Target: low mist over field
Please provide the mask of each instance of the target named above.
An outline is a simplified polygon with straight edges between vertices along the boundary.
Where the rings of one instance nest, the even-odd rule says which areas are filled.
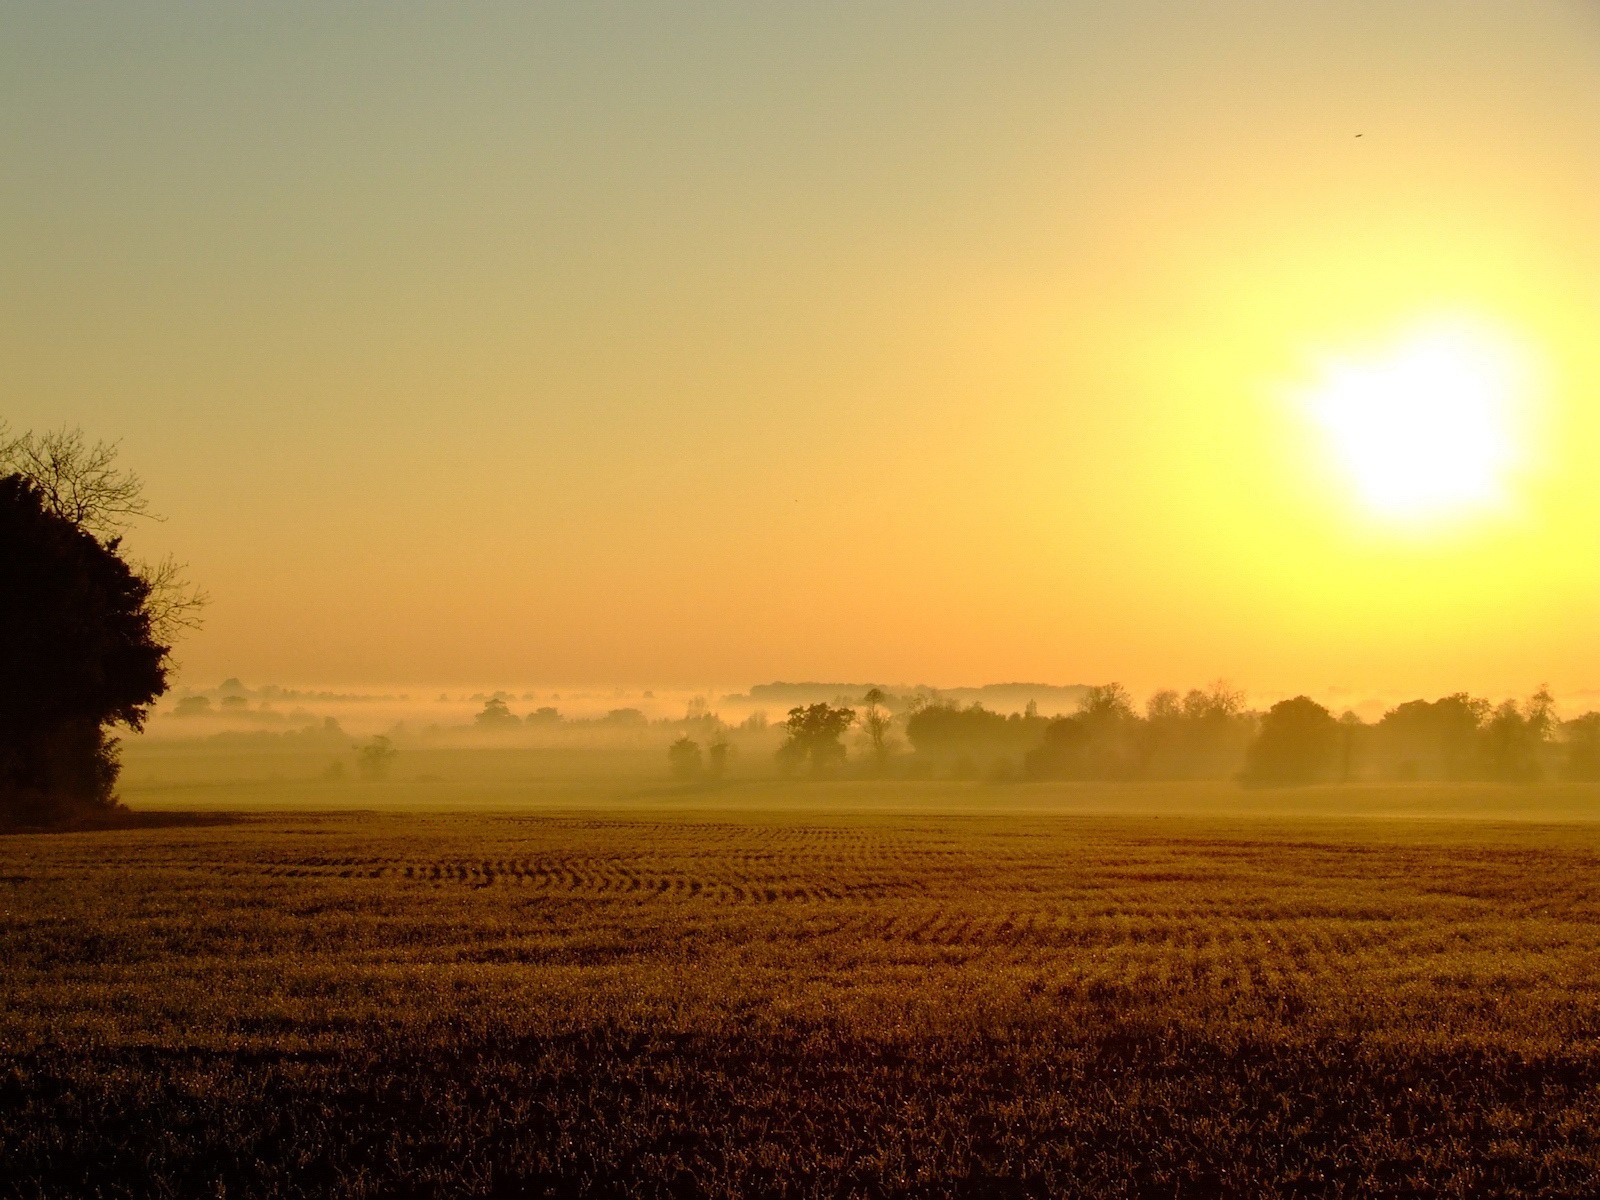
[[[536,685],[431,687],[424,685],[398,690],[359,686],[292,686],[246,683],[232,676],[211,687],[180,683],[152,715],[150,729],[155,735],[175,737],[215,730],[304,726],[331,716],[359,732],[385,731],[398,725],[451,727],[472,724],[487,702],[498,700],[533,729],[552,723],[551,712],[565,721],[592,722],[619,714],[638,714],[651,721],[712,714],[735,725],[757,715],[778,719],[794,705],[814,703],[849,704],[876,688],[905,709],[914,701],[983,706],[995,712],[1023,712],[1030,703],[1047,716],[1073,712],[1087,688],[1083,685],[1012,683],[967,687],[843,682],[762,683],[741,689],[735,685],[689,687]]]
[[[1527,782],[1600,779],[1600,721],[1587,694],[1494,700],[1458,693],[1428,701],[1324,693],[1324,698],[1254,699],[1223,681],[1186,691],[1160,690],[1140,702],[1119,685],[998,684],[950,688],[842,682],[771,682],[742,688],[531,688],[389,692],[356,688],[296,688],[228,679],[213,688],[181,687],[152,713],[143,733],[122,747],[128,781],[141,785],[265,778],[379,782],[401,779],[441,782],[460,775],[526,779],[592,777],[708,784],[726,777],[950,778],[1001,783],[1055,778],[1250,780],[1252,750],[1270,742],[1274,716],[1302,707],[1326,727],[1321,745],[1315,728],[1292,733],[1290,752],[1305,759],[1303,776],[1261,782],[1392,782],[1416,779],[1493,780]],[[794,721],[819,712],[839,715],[838,728],[827,733],[828,760],[785,761],[809,734]],[[365,753],[379,741],[387,751],[380,771]],[[706,754],[719,746],[716,769],[707,772]]]

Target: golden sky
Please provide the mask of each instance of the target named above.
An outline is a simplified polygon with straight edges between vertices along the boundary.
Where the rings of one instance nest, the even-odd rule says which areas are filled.
[[[139,546],[175,550],[214,596],[207,627],[179,655],[195,681],[685,683],[807,677],[955,683],[1016,678],[1182,686],[1225,675],[1254,690],[1520,691],[1600,685],[1600,5],[1415,1],[1376,3],[410,6],[9,5],[0,21],[3,414],[18,428],[74,424],[121,442],[168,521],[139,532]],[[1504,366],[1476,426],[1456,379],[1483,380]],[[1415,377],[1440,337],[1458,349]],[[1439,500],[1421,515],[1394,496]]]

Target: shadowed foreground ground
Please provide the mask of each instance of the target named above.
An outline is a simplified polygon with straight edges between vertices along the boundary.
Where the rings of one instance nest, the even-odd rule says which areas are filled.
[[[1588,824],[1014,815],[667,812],[261,816],[233,825],[0,838],[0,1195],[964,1195],[1592,1195],[1600,1186],[1600,832]]]

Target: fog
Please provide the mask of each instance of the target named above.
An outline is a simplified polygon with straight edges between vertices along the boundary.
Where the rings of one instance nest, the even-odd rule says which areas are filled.
[[[1431,780],[1526,782],[1591,778],[1600,772],[1600,726],[1593,694],[1499,698],[1358,696],[1332,691],[1305,699],[1317,727],[1270,732],[1285,697],[1251,695],[1221,683],[1136,698],[1117,685],[1005,683],[951,687],[818,681],[690,688],[533,685],[469,688],[298,687],[230,678],[210,686],[182,685],[160,703],[144,731],[122,737],[124,784],[140,793],[234,783],[313,783],[327,797],[361,804],[381,799],[383,786],[579,780],[708,787],[728,780],[806,777],[949,780],[993,785],[1041,780],[1197,780],[1294,783]],[[819,753],[791,714],[849,713]],[[1252,757],[1277,753],[1277,766],[1263,767]]]

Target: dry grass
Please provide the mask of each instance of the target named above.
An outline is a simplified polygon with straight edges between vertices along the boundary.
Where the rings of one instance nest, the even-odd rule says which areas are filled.
[[[0,1195],[973,1195],[1594,1195],[1600,1187],[1600,829],[1584,823],[1075,814],[1034,794],[1014,813],[889,812],[852,816],[821,791],[810,810],[800,789],[782,813],[657,803],[579,813],[269,815],[229,825],[0,839]]]

